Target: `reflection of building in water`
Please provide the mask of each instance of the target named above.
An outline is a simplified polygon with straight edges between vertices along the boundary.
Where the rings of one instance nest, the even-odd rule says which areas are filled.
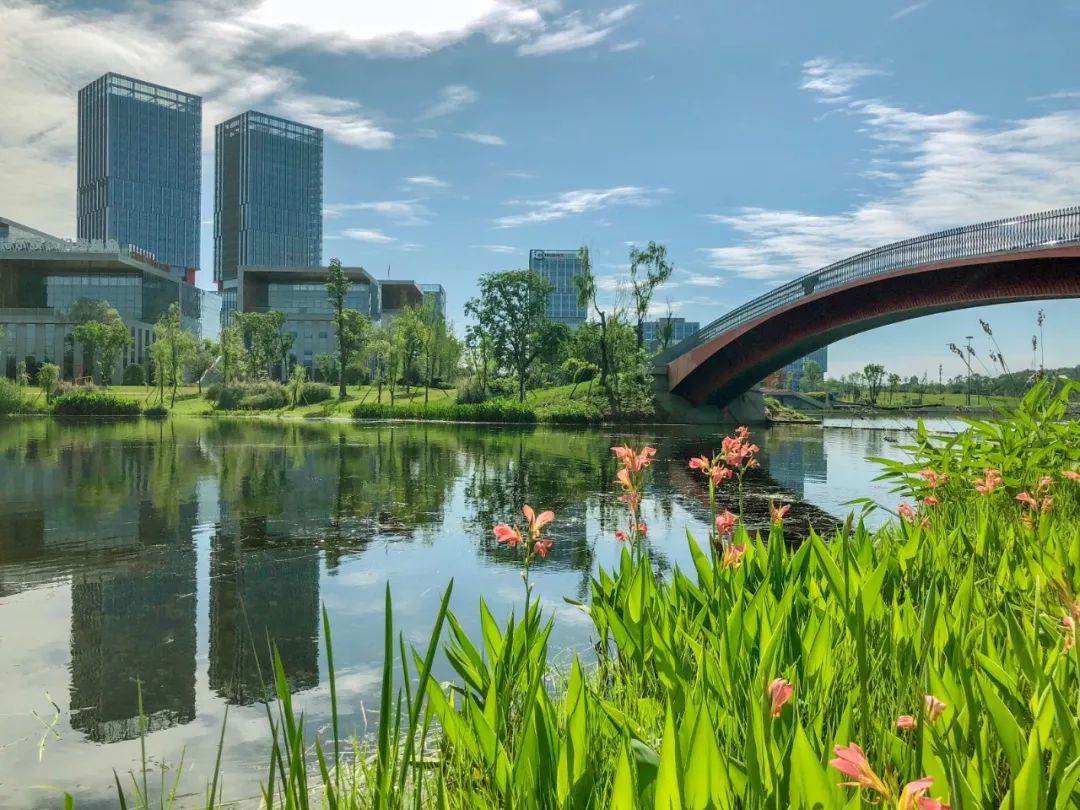
[[[761,463],[771,477],[786,491],[793,493],[801,500],[805,495],[805,482],[826,483],[828,473],[823,431],[817,427],[803,429],[793,427],[789,428],[773,428],[757,436],[762,446]]]
[[[308,549],[276,548],[268,542],[265,517],[241,520],[237,535],[222,531],[216,534],[211,555],[209,684],[212,689],[232,703],[247,704],[273,694],[273,661],[268,644],[275,644],[292,692],[318,686],[319,592],[319,556]]]
[[[128,557],[98,571],[75,574],[72,583],[71,678],[71,725],[98,743],[137,738],[139,734],[139,690],[148,732],[192,721],[195,715],[196,597],[196,557],[191,538],[198,504],[191,501],[180,504],[180,521],[171,529],[163,514],[146,501],[138,506],[137,535],[143,546],[138,556]]]

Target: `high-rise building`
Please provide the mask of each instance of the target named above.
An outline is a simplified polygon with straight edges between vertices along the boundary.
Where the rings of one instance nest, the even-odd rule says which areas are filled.
[[[552,320],[565,323],[573,329],[581,325],[587,320],[587,308],[579,306],[574,278],[582,273],[581,260],[577,250],[544,250],[532,249],[529,254],[529,268],[554,287],[547,300],[547,315]]]
[[[214,278],[222,292],[225,311],[235,310],[238,270],[242,267],[310,267],[322,264],[323,133],[320,129],[249,110],[216,126],[214,246]]]
[[[194,281],[194,270],[199,264],[200,222],[202,100],[199,96],[109,72],[78,91],[77,234],[79,239],[113,241],[148,253],[175,273]]]

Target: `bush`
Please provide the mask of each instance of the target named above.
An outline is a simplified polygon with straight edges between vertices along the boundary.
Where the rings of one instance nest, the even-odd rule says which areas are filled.
[[[318,382],[308,382],[303,385],[300,396],[300,404],[313,404],[331,399],[334,395],[334,391],[329,384]]]
[[[137,363],[127,365],[124,369],[122,377],[122,384],[129,386],[144,386],[146,383],[146,372],[144,366]]]
[[[0,377],[0,415],[26,413],[30,408],[22,387],[7,378]]]
[[[431,403],[426,406],[421,403],[406,403],[391,405],[387,403],[360,403],[353,410],[353,417],[359,419],[410,419],[446,421],[515,423],[534,423],[538,421],[537,415],[531,407],[515,401],[505,400],[493,400],[489,402],[474,404]]]
[[[54,399],[53,404],[53,413],[61,415],[138,415],[141,410],[139,402],[107,393],[88,390],[80,390],[64,394]]]

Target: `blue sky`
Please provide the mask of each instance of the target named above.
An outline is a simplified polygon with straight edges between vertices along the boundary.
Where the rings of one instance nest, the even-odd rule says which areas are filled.
[[[282,114],[326,129],[325,261],[334,255],[377,273],[444,283],[456,321],[481,272],[525,266],[528,249],[590,247],[610,304],[619,299],[629,243],[665,242],[678,270],[655,304],[704,323],[783,281],[865,248],[946,227],[1080,202],[1080,62],[1074,41],[1080,22],[1078,0],[961,2],[957,0],[742,3],[719,0],[612,2],[585,0],[362,0],[135,2],[7,2],[0,20],[0,211],[16,220],[64,235],[74,235],[75,92],[107,69],[200,93],[204,98],[203,286],[209,286],[212,263],[212,125],[247,108]],[[835,344],[830,369],[841,373],[875,361],[906,375],[961,371],[944,344],[972,333],[985,356],[977,318],[989,319],[1012,367],[1028,365],[1036,311],[1046,309],[1047,364],[1076,364],[1078,301],[953,312],[878,330]]]

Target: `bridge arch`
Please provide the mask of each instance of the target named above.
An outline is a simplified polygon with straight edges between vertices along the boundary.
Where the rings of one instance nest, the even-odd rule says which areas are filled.
[[[657,370],[667,375],[668,389],[698,406],[707,402],[726,404],[783,365],[835,341],[888,324],[945,311],[1009,302],[1080,297],[1080,206],[960,228],[896,243],[844,260],[782,286],[721,317],[657,358]]]

